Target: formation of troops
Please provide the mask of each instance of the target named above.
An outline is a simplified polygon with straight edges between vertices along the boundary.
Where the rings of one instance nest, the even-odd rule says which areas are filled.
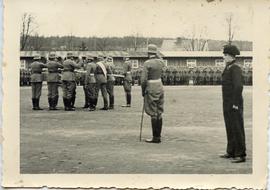
[[[223,113],[227,137],[227,152],[219,157],[232,160],[232,163],[246,162],[246,151],[243,112],[243,100],[242,93],[244,83],[248,84],[252,84],[252,74],[250,70],[244,71],[236,61],[236,56],[241,53],[235,45],[225,45],[223,52],[224,56],[225,68],[221,71],[217,69],[205,68],[185,69],[179,70],[165,66],[165,62],[159,57],[156,45],[150,44],[148,47],[148,60],[143,64],[143,68],[138,72],[132,74],[132,65],[129,57],[125,57],[125,61],[123,66],[122,83],[126,98],[126,104],[122,107],[131,107],[131,92],[133,81],[138,80],[140,85],[144,104],[142,111],[151,117],[152,134],[152,138],[145,141],[149,143],[161,143],[161,134],[163,123],[164,92],[163,85],[176,85],[187,84],[191,80],[194,85],[215,85],[222,84]],[[99,95],[99,91],[101,91],[103,102],[102,110],[114,109],[114,98],[115,68],[111,57],[106,57],[99,55],[96,61],[93,56],[89,55],[84,61],[75,62],[74,57],[72,53],[68,53],[63,63],[59,63],[55,54],[51,53],[47,64],[42,63],[38,55],[34,57],[34,61],[31,65],[31,78],[33,110],[42,110],[39,105],[39,102],[41,94],[43,77],[42,72],[44,68],[48,69],[47,81],[49,110],[58,110],[57,107],[59,96],[58,90],[60,81],[62,85],[64,107],[65,111],[75,111],[74,105],[76,98],[76,77],[75,70],[79,70],[84,76],[82,81],[85,98],[85,103],[84,108],[88,108],[91,111],[95,111]],[[62,77],[59,76],[61,71]]]

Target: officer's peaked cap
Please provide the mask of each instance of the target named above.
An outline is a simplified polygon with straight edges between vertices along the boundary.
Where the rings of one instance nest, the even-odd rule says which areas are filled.
[[[50,53],[49,56],[49,58],[53,58],[51,59],[56,58],[56,54],[54,53]]]
[[[148,53],[152,53],[157,54],[157,46],[154,44],[149,44],[148,47]]]
[[[233,56],[240,55],[240,52],[238,48],[234,45],[227,44],[229,45],[225,45],[223,51],[224,54],[228,54]]]
[[[94,57],[90,55],[88,55],[87,58],[87,60],[94,60]]]
[[[104,56],[99,54],[97,57],[99,59],[104,59]]]
[[[68,52],[67,54],[67,58],[74,57],[74,56],[72,52]]]

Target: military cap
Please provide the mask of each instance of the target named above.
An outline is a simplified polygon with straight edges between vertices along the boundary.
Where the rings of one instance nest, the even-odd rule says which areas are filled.
[[[154,44],[149,44],[148,47],[148,53],[158,54],[157,53],[157,46]]]
[[[107,56],[109,57],[106,57],[106,60],[110,61],[111,63],[113,59],[111,56]]]
[[[56,54],[54,53],[50,53],[49,56],[50,59],[52,59],[56,58]]]
[[[224,54],[228,54],[233,56],[240,55],[240,52],[238,48],[234,45],[227,44],[229,45],[225,45],[223,51]]]
[[[75,57],[74,56],[72,52],[68,52],[67,54],[67,58]]]
[[[36,60],[40,60],[41,58],[41,56],[39,55],[34,55],[34,58],[32,59]]]
[[[86,58],[88,59],[86,60],[94,60],[94,57],[90,55],[89,54]]]
[[[104,58],[104,56],[99,54],[97,57],[97,59],[99,59],[103,60]]]

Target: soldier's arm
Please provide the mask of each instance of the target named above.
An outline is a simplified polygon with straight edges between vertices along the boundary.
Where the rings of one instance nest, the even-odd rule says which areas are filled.
[[[147,63],[145,63],[142,71],[141,78],[141,82],[142,96],[146,95],[145,94],[146,87],[147,83],[148,75]]]
[[[57,63],[58,68],[63,68],[63,65],[59,63]]]
[[[72,62],[72,66],[76,69],[80,69],[82,67],[82,63],[77,64],[74,62]]]
[[[47,65],[43,63],[41,63],[41,65],[43,68],[47,68]]]
[[[232,75],[233,91],[233,105],[238,107],[240,103],[239,100],[241,99],[239,98],[242,94],[243,86],[242,75],[242,71],[240,67],[238,66],[234,66],[230,69],[232,69]]]

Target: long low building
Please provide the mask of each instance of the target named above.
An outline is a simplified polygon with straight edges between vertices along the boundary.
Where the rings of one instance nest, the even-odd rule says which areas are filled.
[[[221,51],[160,51],[160,56],[162,56],[167,65],[167,66],[182,67],[194,68],[199,67],[224,67],[225,65],[223,59],[223,55]],[[99,55],[107,56],[111,56],[116,67],[122,67],[122,65],[126,56],[129,56],[132,62],[133,68],[138,68],[142,66],[144,62],[148,59],[146,52],[138,52],[116,51],[73,51],[76,58],[84,58],[88,55],[91,55],[95,57]],[[47,62],[46,61],[48,57],[51,52],[47,51],[20,51],[20,58],[21,64],[20,68],[28,70],[30,65],[33,61],[33,57],[38,53],[43,58],[43,62]],[[252,68],[252,51],[242,51],[241,55],[237,56],[237,61],[245,67]],[[53,51],[60,59],[64,59],[69,51]]]

